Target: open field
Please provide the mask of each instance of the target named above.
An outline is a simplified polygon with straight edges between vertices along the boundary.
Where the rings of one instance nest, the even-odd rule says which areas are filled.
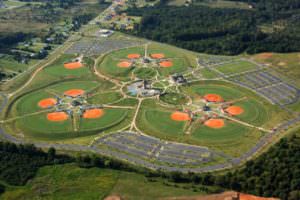
[[[1,196],[3,200],[17,200],[21,199],[28,200],[30,199],[35,200],[40,198],[57,200],[60,199],[66,200],[79,199],[102,199],[107,196],[112,195],[118,195],[125,199],[135,200],[142,199],[148,200],[173,196],[194,195],[203,195],[207,194],[207,191],[213,191],[217,189],[213,187],[197,186],[192,186],[192,184],[182,183],[175,184],[161,178],[152,178],[152,180],[147,179],[145,176],[139,174],[114,170],[97,168],[84,169],[72,164],[66,164],[64,165],[60,165],[45,167],[41,168],[33,179],[24,186],[15,187],[13,186],[7,186],[7,191]]]
[[[216,66],[217,70],[218,70],[223,73],[227,75],[230,74],[235,73],[239,73],[251,70],[257,69],[257,67],[256,65],[252,63],[247,61],[242,61],[242,60],[240,61],[236,61],[228,64],[224,64]]]

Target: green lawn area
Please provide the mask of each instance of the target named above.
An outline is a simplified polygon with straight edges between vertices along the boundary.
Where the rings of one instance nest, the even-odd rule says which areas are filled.
[[[150,79],[154,77],[157,73],[156,70],[155,70],[152,68],[148,68],[144,67],[146,68],[136,68],[134,71],[135,76],[141,79]]]
[[[209,79],[217,78],[219,76],[216,72],[206,69],[208,68],[204,68],[200,70],[200,72],[204,78]]]
[[[242,108],[243,108],[244,112],[240,115],[234,116],[237,118],[248,123],[259,126],[262,125],[271,118],[272,114],[272,111],[268,112],[269,109],[266,109],[262,104],[257,101],[253,99],[249,99],[234,103],[234,105],[239,106]]]
[[[189,87],[187,86],[183,86],[182,88],[184,92],[192,96],[199,95],[203,97],[204,95],[209,94],[217,94],[219,95],[226,101],[237,99],[246,96],[242,92],[236,89],[231,87],[230,85],[226,85],[211,83],[204,83],[202,84],[194,84]]]
[[[110,55],[112,58],[117,59],[127,59],[127,55],[130,54],[141,54],[139,55],[144,56],[145,53],[144,46],[140,46],[138,47],[134,47],[123,49],[116,51],[112,52]]]
[[[106,104],[115,102],[122,98],[122,95],[118,92],[107,92],[103,93],[97,93],[93,96],[90,98],[88,98],[88,102],[92,104]]]
[[[161,75],[166,76],[167,76],[174,73],[184,72],[187,68],[188,67],[188,63],[187,63],[186,59],[182,58],[173,58],[175,59],[171,59],[169,60],[173,62],[173,66],[169,67],[159,67],[159,69],[158,69]]]
[[[87,119],[81,118],[80,121],[80,131],[84,131],[99,130],[97,131],[105,130],[118,124],[119,124],[128,117],[128,110],[124,109],[104,109],[104,114],[102,117],[94,119]]]
[[[62,94],[66,91],[72,89],[81,89],[87,92],[91,91],[99,85],[99,83],[95,81],[69,81],[67,82],[62,82],[49,87],[49,90],[53,90],[60,94]]]
[[[125,81],[130,79],[130,76],[133,69],[132,67],[126,68],[122,68],[117,66],[120,61],[121,63],[121,60],[120,59],[116,59],[112,56],[114,55],[109,55],[104,58],[104,60],[99,64],[98,68],[100,72],[104,74],[115,78],[121,80]]]
[[[64,67],[64,63],[67,63],[72,61],[72,59],[77,58],[73,55],[63,55],[59,58],[53,63],[45,68],[44,73],[49,73],[50,75],[59,76],[82,76],[87,74],[90,73],[89,68],[92,63],[88,60],[87,59],[83,59],[83,67],[75,69],[67,69]]]
[[[72,121],[70,117],[67,120],[63,121],[56,122],[50,121],[47,119],[47,113],[40,113],[42,114],[31,115],[33,116],[28,116],[18,119],[15,121],[16,127],[17,127],[26,135],[30,137],[37,138],[48,139],[52,140],[70,138],[76,137],[81,135],[78,133],[72,133],[73,131]]]
[[[26,95],[17,100],[16,105],[16,106],[12,108],[16,108],[12,112],[18,116],[21,116],[25,114],[33,113],[38,111],[43,110],[43,109],[38,106],[39,101],[46,98],[55,98],[55,96],[54,95],[49,93],[44,90],[39,90],[34,92],[33,92]]]
[[[110,195],[119,195],[122,199],[135,200],[148,200],[159,199],[169,197],[197,195],[204,195],[206,194],[216,192],[217,188],[200,185],[196,185],[189,183],[173,183],[161,178],[152,178],[151,180],[147,179],[144,175],[135,173],[108,169],[96,168],[92,168],[86,169],[77,167],[75,164],[67,164],[63,165],[46,166],[39,169],[37,175],[24,186],[12,186],[6,185],[6,191],[0,198],[4,200],[37,200],[41,199],[50,200],[100,200]]]
[[[0,58],[0,68],[4,70],[4,71],[15,72],[17,72],[16,73],[25,71],[29,67],[33,65],[38,61],[36,60],[29,60],[31,61],[27,64],[20,63],[15,60],[14,59],[12,56],[8,55],[2,55]]]
[[[229,63],[221,65],[216,66],[216,69],[221,72],[227,75],[231,74],[244,72],[247,71],[256,69],[257,67],[256,65],[250,62],[241,60],[242,61],[236,61]]]

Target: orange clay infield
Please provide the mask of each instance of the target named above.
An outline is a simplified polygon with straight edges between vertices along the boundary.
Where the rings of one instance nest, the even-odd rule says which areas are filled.
[[[52,113],[48,113],[47,115],[47,119],[50,121],[64,121],[68,119],[68,115],[64,112],[54,112]]]
[[[239,115],[243,113],[244,111],[241,107],[237,106],[231,106],[225,109],[225,111],[231,115]]]
[[[171,119],[175,121],[188,121],[192,119],[190,117],[187,113],[181,112],[176,111],[178,112],[173,112],[171,115]]]
[[[204,96],[204,99],[209,102],[222,102],[223,100],[223,99],[220,95],[214,94],[208,94]]]
[[[83,115],[83,118],[90,119],[97,118],[101,117],[104,113],[105,112],[101,109],[88,109],[90,110],[86,110]]]
[[[149,55],[154,59],[160,59],[165,58],[165,55],[161,53],[156,53]]]
[[[129,54],[128,53],[127,58],[132,59],[136,59],[141,57],[141,55],[139,54]]]
[[[171,61],[163,61],[158,64],[162,67],[169,67],[173,66],[173,62]]]
[[[64,66],[66,69],[74,69],[81,68],[83,66],[82,63],[78,62],[72,62],[70,63],[65,63]]]
[[[131,66],[133,64],[131,62],[127,61],[121,61],[123,62],[119,62],[118,65],[117,63],[118,67],[123,68],[127,68]]]
[[[210,119],[206,121],[205,120],[204,125],[205,125],[211,128],[222,128],[224,125],[224,120],[222,119]]]
[[[70,89],[72,90],[68,90],[64,92],[64,95],[71,96],[72,97],[76,97],[84,94],[85,91],[80,89]]]
[[[46,98],[48,99],[44,99],[40,101],[39,100],[38,106],[42,108],[46,108],[51,107],[55,105],[56,105],[57,101],[56,99],[52,98]]]

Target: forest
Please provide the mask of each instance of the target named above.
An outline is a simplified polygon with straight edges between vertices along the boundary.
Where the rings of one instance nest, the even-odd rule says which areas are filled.
[[[245,52],[250,54],[269,51],[276,52],[294,52],[300,50],[300,28],[299,1],[288,0],[281,5],[278,1],[272,0],[275,2],[271,7],[269,1],[257,0],[253,1],[254,9],[211,8],[206,6],[192,5],[188,7],[178,7],[165,5],[167,1],[162,0],[161,3],[153,7],[137,8],[133,7],[127,10],[128,15],[138,16],[143,17],[139,25],[138,23],[133,31],[126,31],[129,33],[157,41],[167,43],[187,49],[195,51],[213,54],[234,55],[240,54]]]

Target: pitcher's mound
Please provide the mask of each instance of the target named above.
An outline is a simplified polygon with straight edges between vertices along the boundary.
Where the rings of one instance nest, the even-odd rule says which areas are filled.
[[[223,102],[224,101],[222,97],[220,95],[214,94],[208,94],[204,96],[204,99],[209,102]]]
[[[224,120],[222,119],[210,119],[206,121],[205,120],[204,125],[209,127],[212,128],[222,128],[224,125]]]
[[[75,97],[83,95],[85,91],[80,89],[72,89],[64,92],[64,95],[68,96]]]
[[[54,112],[52,113],[48,113],[47,115],[47,119],[50,121],[64,121],[68,119],[68,115],[64,112]]]
[[[86,110],[83,115],[83,118],[90,119],[98,118],[102,116],[104,113],[105,112],[101,109],[88,109],[90,110]]]
[[[231,106],[225,109],[225,111],[231,115],[239,115],[243,113],[244,111],[241,107],[237,106]]]
[[[46,108],[51,107],[57,104],[57,100],[53,98],[46,98],[48,99],[44,99],[40,101],[39,100],[38,106],[42,108]]]
[[[165,58],[165,55],[161,53],[156,53],[149,55],[152,57],[150,58],[156,59],[160,59]]]
[[[171,119],[175,121],[188,121],[192,119],[190,117],[189,114],[182,112],[177,112],[179,111],[172,113],[171,115]]]
[[[64,66],[66,69],[74,69],[81,68],[83,66],[81,62],[73,62],[69,63],[65,63]]]
[[[141,57],[141,55],[139,54],[129,54],[128,53],[127,58],[132,59],[137,59]]]
[[[123,68],[127,68],[131,66],[133,64],[131,62],[127,61],[121,61],[123,62],[119,62],[118,65],[117,63],[118,67]]]
[[[163,61],[158,64],[162,67],[167,67],[165,68],[173,66],[173,62],[171,61]]]

